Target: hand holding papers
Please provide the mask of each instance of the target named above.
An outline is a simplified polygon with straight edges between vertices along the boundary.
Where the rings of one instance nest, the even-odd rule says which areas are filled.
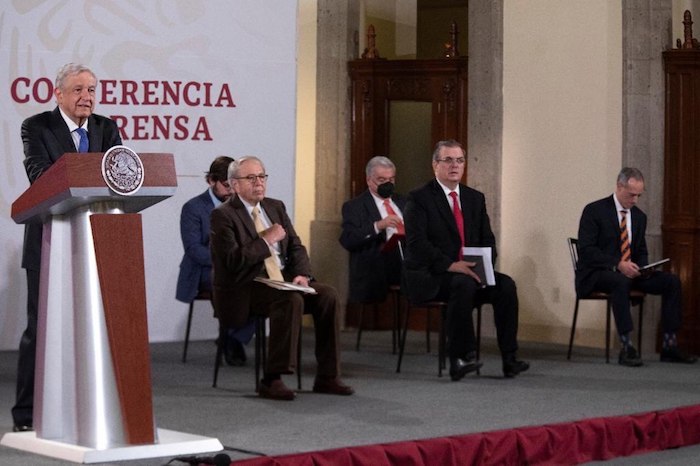
[[[287,291],[298,291],[309,294],[315,294],[317,293],[314,288],[307,286],[296,284],[290,282],[274,280],[268,278],[260,277],[256,277],[254,280],[276,289]]]
[[[495,286],[495,277],[492,260],[492,251],[490,247],[463,247],[463,260],[477,263],[472,269],[480,278],[483,286]]]
[[[399,244],[399,243],[405,239],[405,234],[395,233],[381,246],[381,252],[386,252],[393,251]]]

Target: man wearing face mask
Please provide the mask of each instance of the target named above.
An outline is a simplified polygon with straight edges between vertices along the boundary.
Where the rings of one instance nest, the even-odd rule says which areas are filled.
[[[394,194],[395,164],[385,156],[375,156],[366,165],[366,180],[368,189],[355,198],[344,203],[342,210],[342,232],[339,240],[342,246],[350,252],[350,269],[349,298],[350,302],[363,304],[380,303],[386,299],[389,286],[400,284],[401,259],[398,247],[386,247],[386,243],[391,240],[392,235],[405,235],[402,211],[405,204],[405,197]]]

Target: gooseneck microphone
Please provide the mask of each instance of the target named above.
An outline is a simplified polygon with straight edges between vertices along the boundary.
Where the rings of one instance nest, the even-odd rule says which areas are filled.
[[[229,466],[231,462],[231,459],[229,455],[220,453],[212,457],[184,456],[174,458],[166,464],[170,464],[176,461],[186,463],[192,466],[197,466],[202,464],[206,465],[223,466]]]

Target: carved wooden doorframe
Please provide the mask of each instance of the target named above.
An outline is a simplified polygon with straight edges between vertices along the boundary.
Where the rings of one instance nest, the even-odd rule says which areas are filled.
[[[351,124],[350,197],[355,197],[366,188],[365,165],[374,155],[389,155],[390,137],[390,105],[392,101],[431,102],[431,118],[430,127],[432,145],[443,139],[455,139],[461,142],[466,151],[467,144],[467,57],[439,59],[413,60],[358,59],[349,62],[349,71],[351,79]],[[465,182],[468,167],[465,166]],[[430,154],[424,154],[427,160]]]

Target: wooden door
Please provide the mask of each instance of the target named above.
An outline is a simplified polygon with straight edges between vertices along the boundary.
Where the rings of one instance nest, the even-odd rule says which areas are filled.
[[[456,139],[467,149],[467,57],[440,59],[410,60],[359,59],[348,63],[352,86],[350,198],[355,197],[366,189],[365,167],[370,158],[380,155],[388,156],[397,166],[396,191],[403,194],[433,178],[431,155],[436,142],[446,139]],[[364,316],[364,328],[391,329],[391,304],[390,300],[378,308],[382,311]],[[439,316],[430,317],[426,310],[411,312],[411,328],[422,329],[426,327],[438,328]],[[348,305],[345,322],[352,326],[358,323],[359,306]],[[468,169],[468,164],[465,168],[464,183]]]
[[[700,354],[700,264],[700,177],[700,48],[670,50],[663,53],[666,82],[665,112],[664,202],[662,227],[664,256],[671,258],[670,269],[680,277],[683,290],[683,322],[679,338],[681,347],[690,352]]]
[[[383,155],[392,159],[397,166],[397,191],[404,192],[433,177],[430,162],[430,155],[436,142],[445,139],[457,139],[467,148],[467,57],[421,60],[399,60],[361,59],[348,62],[352,85],[351,146],[351,164],[350,197],[354,197],[366,189],[365,165],[375,155]],[[409,140],[424,130],[426,135],[417,139],[426,142],[407,155],[405,150],[395,150],[401,141]],[[398,120],[399,109],[406,117],[407,127],[401,128],[392,127]],[[413,181],[409,183],[401,180],[407,176]],[[465,182],[467,170],[465,166]]]

